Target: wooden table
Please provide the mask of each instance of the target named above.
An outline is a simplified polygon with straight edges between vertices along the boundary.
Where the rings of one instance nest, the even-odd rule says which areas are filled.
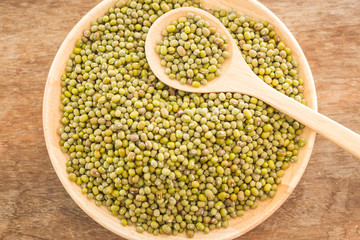
[[[100,226],[84,213],[72,200],[63,188],[52,167],[46,150],[42,129],[42,96],[49,68],[54,57],[63,40],[78,20],[101,0],[0,0],[0,64],[1,68],[0,95],[0,239],[120,239],[117,236]],[[260,0],[282,19],[295,36],[305,52],[313,72],[318,95],[319,111],[360,134],[360,1],[315,0]],[[239,239],[360,239],[360,161],[324,138],[318,135],[309,165],[301,181],[291,196],[279,210],[262,224]]]

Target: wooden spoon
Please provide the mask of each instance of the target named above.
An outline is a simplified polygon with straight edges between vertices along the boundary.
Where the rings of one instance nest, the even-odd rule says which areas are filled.
[[[266,84],[249,68],[231,35],[220,21],[216,17],[205,11],[197,8],[189,7],[177,9],[169,12],[157,19],[151,27],[147,36],[145,47],[146,56],[149,64],[155,75],[163,82],[169,86],[183,91],[190,92],[206,93],[215,92],[237,92],[250,95],[258,98],[309,127],[351,153],[360,158],[360,136],[354,132],[336,122],[283,94]],[[200,16],[205,20],[209,22],[211,26],[216,28],[219,33],[226,36],[229,40],[228,45],[228,50],[232,56],[228,59],[226,59],[221,68],[222,74],[206,84],[199,87],[195,88],[187,84],[182,84],[177,80],[173,80],[165,73],[165,69],[160,64],[161,60],[159,54],[155,50],[158,40],[162,38],[161,33],[171,22],[187,15],[190,12]]]

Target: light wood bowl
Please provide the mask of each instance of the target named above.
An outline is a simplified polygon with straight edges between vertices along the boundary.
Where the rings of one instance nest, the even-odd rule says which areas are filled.
[[[136,231],[134,226],[126,227],[122,226],[118,218],[113,216],[105,207],[97,207],[94,201],[87,198],[86,195],[82,194],[79,186],[69,180],[65,164],[70,157],[60,150],[59,142],[60,138],[57,133],[57,129],[60,125],[59,120],[61,116],[61,111],[59,110],[61,89],[61,75],[65,70],[66,62],[73,50],[76,40],[81,38],[84,29],[89,29],[91,22],[104,15],[110,7],[114,6],[117,0],[103,0],[79,21],[66,38],[60,48],[52,64],[48,77],[44,93],[43,108],[43,125],[46,144],[51,161],[56,172],[60,180],[67,191],[72,198],[80,207],[84,211],[92,218],[104,227],[118,235],[128,239],[145,239],[143,240],[160,239],[188,239],[185,234],[180,234],[176,236],[172,236],[164,235],[156,236],[146,233],[141,234]],[[274,198],[269,199],[265,201],[259,201],[259,206],[253,210],[246,211],[244,216],[235,218],[230,220],[230,224],[228,228],[222,228],[211,231],[206,235],[200,232],[196,233],[195,239],[232,239],[245,233],[257,226],[274,213],[284,202],[289,196],[301,178],[308,163],[314,145],[315,137],[315,133],[306,127],[301,135],[307,139],[307,145],[299,151],[298,162],[292,163],[290,168],[286,170],[285,174]],[[260,3],[255,0],[204,0],[205,7],[210,8],[217,6],[228,9],[229,8],[236,9],[239,13],[247,15],[255,20],[267,20],[274,26],[282,41],[292,49],[292,54],[299,63],[299,74],[304,80],[305,97],[309,106],[317,111],[317,101],[313,78],[307,61],[299,45],[291,33],[280,19],[276,17],[273,13]]]

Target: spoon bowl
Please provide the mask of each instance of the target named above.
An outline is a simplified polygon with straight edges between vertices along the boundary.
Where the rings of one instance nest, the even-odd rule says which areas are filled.
[[[220,21],[207,11],[192,7],[183,7],[171,11],[163,15],[154,22],[149,31],[147,37],[145,44],[145,49],[147,60],[151,69],[158,78],[167,85],[180,90],[188,92],[208,93],[209,92],[229,92],[229,88],[228,84],[224,84],[223,79],[226,79],[228,71],[232,67],[234,59],[242,58],[240,51],[237,51],[238,47],[228,31]],[[230,58],[226,59],[221,68],[222,74],[206,84],[198,88],[192,86],[187,84],[181,84],[180,81],[172,79],[165,73],[165,68],[161,66],[161,59],[159,54],[155,50],[158,40],[162,37],[161,33],[171,22],[187,15],[187,13],[193,13],[201,17],[205,20],[209,22],[210,26],[216,28],[218,33],[227,37],[229,41],[227,51],[231,54]],[[247,67],[249,74],[253,74],[251,70]],[[235,88],[233,92],[238,92]]]

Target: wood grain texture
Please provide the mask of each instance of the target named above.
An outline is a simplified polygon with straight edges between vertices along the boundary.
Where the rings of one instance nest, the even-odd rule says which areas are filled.
[[[43,138],[41,118],[42,96],[48,71],[52,61],[61,43],[68,33],[81,17],[100,1],[96,0],[32,0],[15,1],[11,0],[0,0],[0,62],[2,69],[0,84],[1,93],[0,102],[0,162],[1,166],[0,183],[0,239],[121,239],[100,226],[84,213],[71,199],[65,191],[51,166]],[[311,67],[317,88],[319,111],[342,124],[359,133],[360,129],[360,62],[359,58],[360,46],[360,1],[310,0],[295,1],[287,0],[260,0],[271,10],[280,17],[295,36],[303,49]],[[360,161],[322,137],[318,135],[312,157],[303,178],[288,200],[276,213],[262,224],[239,239],[360,239]]]

